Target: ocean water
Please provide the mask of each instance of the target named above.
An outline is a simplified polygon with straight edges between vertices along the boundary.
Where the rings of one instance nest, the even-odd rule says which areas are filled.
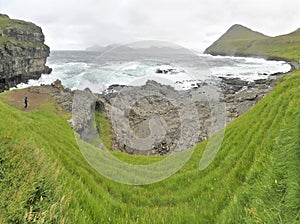
[[[200,81],[220,77],[228,77],[237,78],[250,81],[267,78],[271,74],[279,72],[287,72],[291,69],[290,65],[282,61],[268,61],[264,59],[236,57],[228,57],[205,55],[198,53],[186,51],[159,49],[154,50],[149,48],[130,51],[124,49],[116,51],[101,52],[79,51],[52,51],[47,61],[47,65],[53,69],[51,75],[42,75],[39,80],[31,80],[26,84],[19,84],[19,88],[44,84],[50,84],[57,79],[61,79],[63,86],[73,89],[83,89],[87,87],[93,91],[99,93],[103,91],[113,84],[128,85],[142,85],[148,80],[155,80],[161,83],[171,85],[177,89],[184,90],[194,87]]]

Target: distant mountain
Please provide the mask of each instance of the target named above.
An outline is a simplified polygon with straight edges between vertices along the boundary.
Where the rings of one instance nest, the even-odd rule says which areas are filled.
[[[267,58],[272,59],[281,59],[291,61],[298,61],[300,58],[300,28],[290,34],[282,35],[275,37],[270,37],[263,34],[259,32],[254,31],[248,28],[241,25],[234,25],[216,41],[212,45],[206,49],[204,53],[208,54],[217,55],[240,56],[258,56]]]
[[[87,48],[86,47],[86,51],[103,51],[105,47],[97,45],[92,45],[94,46],[91,46]]]
[[[243,40],[253,40],[265,38],[267,38],[269,37],[259,32],[254,31],[244,26],[238,24],[234,24],[236,25],[231,26],[228,31],[224,34],[223,34],[219,40],[230,40],[234,39]]]
[[[104,47],[105,46],[95,45],[94,45],[90,47],[86,48],[86,51],[90,51],[103,52],[108,51],[114,49],[123,50],[127,50],[131,49],[131,48],[125,45],[115,44],[111,44]]]
[[[96,45],[86,48],[86,51],[106,52],[123,53],[128,53],[149,54],[172,53],[191,54],[192,51],[188,49],[175,45],[160,44],[159,42],[156,43],[155,41],[151,42],[151,41],[147,44],[146,40],[145,43],[141,42],[139,42],[127,45],[115,44],[111,44],[104,47],[102,46]]]

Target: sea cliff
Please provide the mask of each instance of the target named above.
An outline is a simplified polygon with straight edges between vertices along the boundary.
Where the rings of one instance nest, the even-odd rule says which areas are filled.
[[[48,46],[44,44],[45,39],[41,28],[32,23],[19,20],[11,19],[6,15],[0,13],[0,92],[8,89],[22,82],[26,82],[30,79],[38,79],[43,74],[50,74],[52,69],[45,65],[47,57],[49,56],[50,50]]]

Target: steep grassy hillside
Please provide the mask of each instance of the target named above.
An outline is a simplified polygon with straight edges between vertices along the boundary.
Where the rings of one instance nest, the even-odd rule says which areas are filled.
[[[160,223],[300,223],[300,93],[299,89],[300,79],[300,71],[295,71],[280,80],[277,87],[266,97],[251,109],[227,127],[224,141],[221,148],[212,164],[203,171],[199,171],[198,166],[206,142],[199,144],[190,160],[181,170],[171,177],[158,183],[145,186],[129,186],[113,182],[103,177],[90,167],[81,154],[77,146],[73,132],[66,120],[69,115],[57,111],[53,102],[31,111],[20,110],[5,103],[7,94],[0,94],[0,198],[0,223]],[[157,157],[141,157],[115,153],[115,155],[127,161],[140,164],[156,161]]]
[[[209,47],[205,51],[205,53],[216,55],[244,56],[260,56],[272,59],[282,59],[290,61],[299,61],[300,57],[300,29],[296,30],[296,31],[289,34],[275,37],[269,37],[257,32],[251,30],[247,28],[240,25],[234,25],[223,35],[215,42]]]

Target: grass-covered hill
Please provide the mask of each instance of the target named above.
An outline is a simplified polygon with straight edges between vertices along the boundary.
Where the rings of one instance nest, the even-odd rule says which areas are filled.
[[[184,167],[170,178],[154,184],[143,186],[130,186],[108,180],[95,171],[83,157],[77,145],[74,134],[67,121],[71,116],[62,111],[58,105],[46,97],[31,110],[20,109],[16,100],[11,101],[13,92],[0,93],[0,223],[84,223],[88,224],[117,223],[263,223],[300,223],[300,93],[299,89],[300,79],[300,71],[297,70],[279,80],[275,89],[245,114],[234,121],[227,127],[223,144],[215,159],[206,170],[199,171],[199,161],[207,142],[198,144],[192,157]],[[158,157],[142,157],[118,153],[113,154],[129,163],[144,164],[157,161]]]
[[[300,58],[300,29],[297,30],[289,34],[272,37],[266,36],[260,33],[250,30],[250,29],[240,25],[234,25],[224,34],[216,41],[209,47],[205,51],[205,53],[216,55],[244,56],[258,56],[273,59],[281,59],[289,61],[294,61],[298,62]]]

